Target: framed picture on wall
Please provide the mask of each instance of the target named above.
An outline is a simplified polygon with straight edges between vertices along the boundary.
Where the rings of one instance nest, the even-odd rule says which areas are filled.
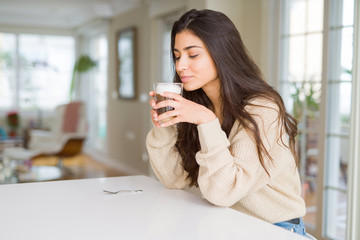
[[[120,30],[117,34],[116,40],[117,64],[116,70],[117,72],[116,76],[117,78],[117,89],[119,98],[124,99],[136,99],[136,58],[136,31],[135,27],[131,27],[123,30]]]

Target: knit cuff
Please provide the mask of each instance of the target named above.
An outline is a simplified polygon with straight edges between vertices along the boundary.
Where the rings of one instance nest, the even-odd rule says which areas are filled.
[[[200,124],[197,126],[201,148],[201,153],[206,153],[211,151],[216,148],[220,145],[223,145],[223,143],[228,141],[225,133],[221,128],[221,126],[219,121],[217,118],[211,122]]]

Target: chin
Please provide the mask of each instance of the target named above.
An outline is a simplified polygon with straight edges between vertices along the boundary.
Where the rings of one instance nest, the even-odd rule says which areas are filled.
[[[199,89],[203,87],[204,86],[198,83],[200,82],[196,81],[190,81],[188,82],[184,82],[183,85],[183,89],[185,89],[187,91],[194,91]]]
[[[197,88],[192,87],[194,86],[184,84],[183,88],[187,91],[190,92],[188,91],[193,91],[199,89]]]

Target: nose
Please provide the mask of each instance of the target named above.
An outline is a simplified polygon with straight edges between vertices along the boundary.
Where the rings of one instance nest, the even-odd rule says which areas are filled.
[[[184,58],[186,57],[181,57],[177,60],[176,64],[176,68],[179,72],[180,71],[188,69],[188,61]]]

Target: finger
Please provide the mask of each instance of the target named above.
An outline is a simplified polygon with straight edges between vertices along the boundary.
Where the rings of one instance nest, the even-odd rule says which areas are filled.
[[[157,121],[153,121],[153,125],[158,128],[161,128],[161,123]]]
[[[149,94],[149,96],[154,97],[156,95],[155,91],[150,91]]]
[[[153,125],[158,128],[161,128],[161,126],[160,122],[156,121],[153,121]]]
[[[156,127],[160,128],[161,126],[161,122],[156,120],[152,119],[153,125]]]
[[[158,115],[156,111],[157,110],[152,109],[150,112],[151,114],[152,119],[153,118],[157,118],[158,116]]]
[[[179,113],[177,112],[179,111],[173,110],[169,111],[168,111],[159,115],[155,118],[154,119],[160,122],[164,120],[168,120],[166,119],[177,117]]]
[[[160,96],[171,98],[177,101],[179,101],[184,98],[180,95],[181,94],[170,92],[164,92],[159,94],[162,95]]]
[[[160,126],[162,128],[174,125],[178,123],[179,123],[179,121],[177,117],[176,118],[172,118],[171,120],[164,122],[161,123]]]
[[[150,112],[151,116],[151,119],[154,125],[159,125],[158,118],[157,120],[158,116],[158,115],[156,111],[155,110],[151,110]]]
[[[156,109],[167,107],[171,107],[176,108],[179,106],[178,102],[177,102],[173,100],[163,100],[165,101],[158,102],[155,106]]]
[[[154,109],[156,106],[156,101],[154,99],[150,99],[149,102],[150,106]]]

